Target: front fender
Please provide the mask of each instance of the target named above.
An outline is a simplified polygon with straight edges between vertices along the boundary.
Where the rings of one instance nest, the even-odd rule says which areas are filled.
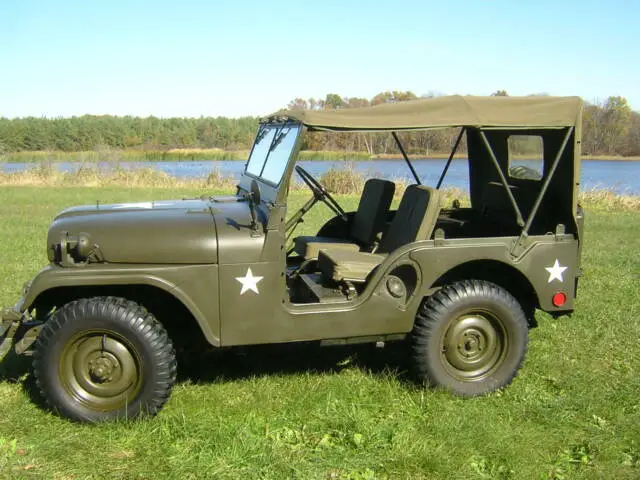
[[[213,345],[218,346],[220,342],[220,333],[218,291],[218,266],[214,264],[198,265],[134,265],[92,264],[76,268],[64,268],[53,264],[42,269],[26,287],[20,311],[25,312],[29,311],[43,293],[56,288],[63,288],[103,286],[146,285],[161,289],[179,300],[194,317],[206,338]]]

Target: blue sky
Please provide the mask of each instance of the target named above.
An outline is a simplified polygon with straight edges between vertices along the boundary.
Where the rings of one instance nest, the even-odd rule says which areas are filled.
[[[382,90],[411,90],[419,95],[431,92],[487,95],[500,88],[514,95],[546,92],[553,95],[579,95],[589,102],[615,94],[626,97],[634,110],[640,110],[640,2],[632,0],[586,1],[394,1],[247,1],[148,0],[72,1],[0,0],[0,116],[64,116],[90,114],[178,116],[222,115],[233,116],[266,114],[286,105],[293,97],[323,97],[328,93],[369,98]]]

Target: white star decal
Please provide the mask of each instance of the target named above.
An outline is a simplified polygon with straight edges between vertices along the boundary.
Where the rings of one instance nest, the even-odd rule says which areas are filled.
[[[259,294],[257,284],[265,277],[261,276],[254,276],[250,268],[248,268],[245,277],[235,277],[236,280],[242,284],[242,289],[241,287],[240,295],[242,295],[249,290],[253,291],[257,294]]]
[[[548,283],[552,283],[551,282],[556,279],[563,283],[563,273],[568,267],[560,265],[558,259],[556,259],[554,265],[551,267],[545,267],[545,270],[547,270],[550,276],[549,275]]]

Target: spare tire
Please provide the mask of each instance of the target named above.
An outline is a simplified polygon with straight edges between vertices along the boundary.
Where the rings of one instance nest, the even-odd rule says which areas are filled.
[[[541,180],[542,176],[541,173],[530,167],[523,165],[517,165],[509,168],[509,175],[511,178],[527,180]]]

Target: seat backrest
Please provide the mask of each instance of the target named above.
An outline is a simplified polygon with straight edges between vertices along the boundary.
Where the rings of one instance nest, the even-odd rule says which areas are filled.
[[[429,238],[435,225],[440,208],[438,191],[430,187],[419,185],[411,185],[406,189],[396,213],[390,226],[383,236],[378,251],[380,253],[388,253],[408,243]]]
[[[386,218],[392,201],[395,190],[395,185],[392,181],[380,179],[369,179],[365,184],[355,216],[350,231],[350,238],[363,245],[372,245],[377,234],[384,231],[386,222]]]

